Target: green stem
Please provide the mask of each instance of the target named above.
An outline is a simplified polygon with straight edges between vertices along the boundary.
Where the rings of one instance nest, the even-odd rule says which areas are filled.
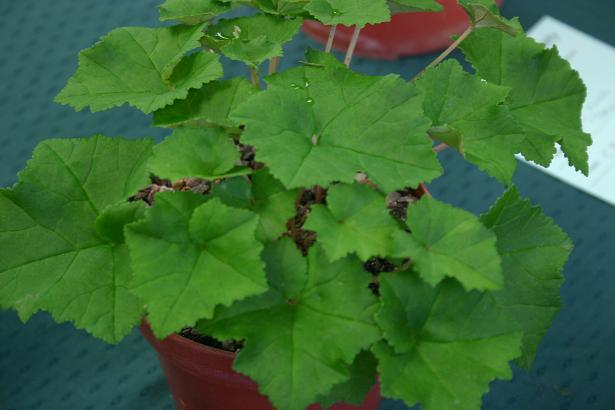
[[[360,26],[355,26],[355,29],[352,36],[344,61],[345,65],[348,67],[350,66],[358,40],[361,30]]]
[[[331,27],[327,43],[326,44],[325,52],[328,53],[330,53],[332,49],[334,42],[335,37],[337,28],[337,25],[335,25]]]
[[[456,49],[474,30],[474,26],[471,26],[462,33],[457,40],[456,40],[441,54],[425,68],[410,81],[412,82],[419,78],[426,71],[438,65]]]
[[[260,88],[260,80],[258,70],[259,69],[251,67],[250,69],[250,73],[251,81],[254,86],[258,88]]]
[[[280,57],[275,57],[271,59],[270,58],[269,65],[268,74],[271,75],[276,73],[278,69],[280,62]]]

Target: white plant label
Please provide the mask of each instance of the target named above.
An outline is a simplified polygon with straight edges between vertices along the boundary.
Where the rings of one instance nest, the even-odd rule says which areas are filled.
[[[567,160],[559,150],[549,168],[536,167],[553,176],[610,204],[615,206],[615,47],[594,38],[549,16],[545,16],[527,32],[537,40],[551,46],[555,44],[563,57],[571,62],[572,67],[578,71],[588,88],[588,97],[582,115],[584,130],[592,135],[593,143],[589,150],[590,168],[590,176],[586,177],[568,166]]]

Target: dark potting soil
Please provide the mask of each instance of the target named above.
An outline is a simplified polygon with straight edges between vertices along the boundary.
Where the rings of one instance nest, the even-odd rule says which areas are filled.
[[[407,210],[410,204],[411,204],[419,200],[420,195],[419,191],[411,188],[408,188],[398,191],[392,193],[387,196],[387,205],[389,209],[390,214],[395,218],[401,221],[405,221],[407,218]]]
[[[196,329],[192,328],[185,328],[178,334],[181,336],[189,339],[200,344],[210,347],[235,353],[243,348],[243,341],[230,340],[226,341],[220,341],[212,337],[199,333]]]

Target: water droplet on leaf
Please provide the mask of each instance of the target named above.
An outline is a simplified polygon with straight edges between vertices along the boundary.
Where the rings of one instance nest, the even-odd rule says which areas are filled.
[[[310,97],[309,96],[306,100],[307,103],[310,104],[314,104],[314,99]]]
[[[333,9],[332,14],[335,16],[339,16],[343,13],[339,10],[335,9]]]

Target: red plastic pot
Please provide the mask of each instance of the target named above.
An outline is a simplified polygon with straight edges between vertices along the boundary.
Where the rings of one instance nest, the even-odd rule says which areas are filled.
[[[202,345],[178,335],[173,335],[161,341],[155,338],[148,324],[144,321],[140,327],[141,332],[158,353],[159,360],[166,376],[172,394],[178,409],[187,410],[275,410],[267,398],[259,393],[255,382],[243,375],[237,373],[232,370],[232,364],[235,354]],[[379,386],[375,385],[370,392],[361,406],[338,404],[332,406],[330,410],[377,410],[380,402],[380,395]],[[308,410],[321,410],[321,406],[313,405]]]
[[[445,48],[452,43],[451,36],[462,33],[468,26],[469,22],[465,11],[457,4],[457,0],[439,0],[445,9],[439,13],[402,13],[393,16],[390,22],[374,25],[367,25],[362,31],[355,52],[359,56],[372,58],[392,60],[403,56],[420,54],[432,52]],[[314,21],[305,21],[303,28],[305,33],[322,43],[326,43],[331,28]],[[346,51],[354,29],[340,25],[337,30],[334,48]],[[504,0],[497,0],[498,5]]]

